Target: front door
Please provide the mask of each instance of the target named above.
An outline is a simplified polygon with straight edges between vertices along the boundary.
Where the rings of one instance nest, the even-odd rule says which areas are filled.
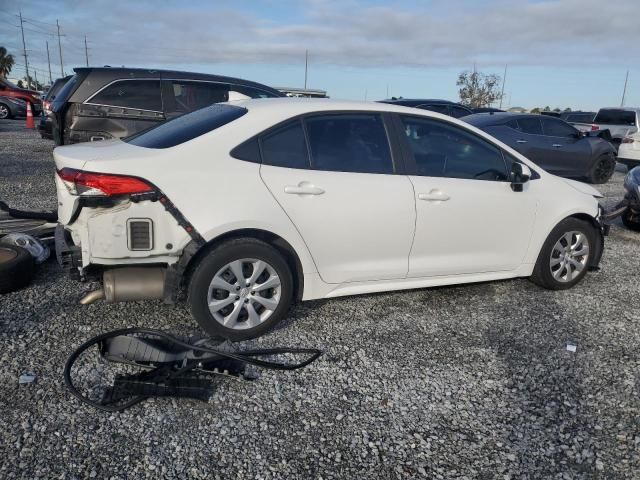
[[[381,115],[365,112],[359,113],[316,115],[303,120],[295,119],[260,139],[262,155],[261,176],[268,188],[295,225],[305,242],[315,262],[321,277],[326,283],[336,283],[404,278],[407,274],[409,252],[414,231],[415,213],[412,185],[407,176],[395,174],[394,160],[390,150],[385,123]]]
[[[410,179],[414,186],[416,209],[416,231],[409,261],[409,277],[445,276],[514,270],[521,265],[529,243],[536,211],[535,193],[530,184],[526,184],[523,192],[514,192],[511,188],[506,164],[501,151],[486,140],[456,125],[438,120],[406,116],[401,116],[408,148],[412,156],[409,167],[413,174]]]

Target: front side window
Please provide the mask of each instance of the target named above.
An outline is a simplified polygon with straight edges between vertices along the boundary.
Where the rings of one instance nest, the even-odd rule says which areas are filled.
[[[542,121],[544,133],[545,135],[557,137],[575,137],[577,132],[575,128],[560,120],[556,119],[548,118],[544,118]]]
[[[499,149],[479,137],[456,126],[434,120],[411,117],[401,117],[407,138],[416,163],[416,174],[423,176],[499,181],[506,181],[508,177],[504,160]]]
[[[518,130],[523,133],[535,135],[542,135],[543,133],[541,122],[539,118],[527,117],[517,119]]]
[[[205,82],[172,81],[170,91],[173,96],[173,102],[169,101],[165,102],[167,106],[167,113],[185,113],[200,109],[214,104],[228,101],[229,95],[229,85],[225,84]]]
[[[355,113],[351,114],[325,115],[310,117],[305,120],[312,161],[312,168],[318,170],[345,172],[393,174],[394,168],[386,131],[382,117],[376,114]]]
[[[122,80],[111,84],[91,98],[87,103],[128,108],[162,112],[162,105],[160,87],[160,80]]]
[[[263,135],[260,140],[263,163],[267,165],[290,168],[309,168],[309,158],[303,129],[300,120],[295,120],[269,133]]]

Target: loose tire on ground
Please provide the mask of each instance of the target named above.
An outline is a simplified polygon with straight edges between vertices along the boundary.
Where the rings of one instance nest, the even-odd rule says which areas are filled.
[[[598,158],[592,167],[587,178],[587,181],[592,184],[604,184],[610,179],[614,172],[616,163],[615,157],[611,154],[605,154]]]
[[[0,294],[6,293],[20,289],[29,284],[35,272],[35,263],[30,253],[25,249],[11,245],[0,245]]]
[[[245,340],[263,335],[285,317],[292,301],[294,288],[292,274],[283,256],[274,248],[265,242],[252,238],[241,238],[228,241],[216,247],[200,259],[193,272],[188,287],[188,302],[194,317],[203,330],[213,337],[219,337],[234,341]],[[262,272],[252,282],[254,272]],[[266,287],[274,284],[273,288]]]
[[[597,233],[594,226],[587,222],[576,218],[567,218],[561,222],[554,228],[545,241],[540,252],[533,272],[529,280],[544,288],[554,290],[561,290],[571,288],[582,280],[586,274],[597,247],[596,237]],[[584,256],[563,257],[562,247],[557,250],[557,246],[563,247],[562,238],[574,231],[584,236],[583,245],[586,239],[588,251]],[[575,264],[570,261],[565,262],[564,258],[570,258],[575,261],[582,264],[582,269],[578,272]],[[571,276],[567,271],[567,275],[563,276],[564,271],[557,273],[559,268],[572,269]],[[574,253],[580,253],[580,248],[575,248]],[[571,252],[571,244],[565,253]],[[576,241],[575,247],[579,247]],[[576,236],[572,235],[574,241]]]

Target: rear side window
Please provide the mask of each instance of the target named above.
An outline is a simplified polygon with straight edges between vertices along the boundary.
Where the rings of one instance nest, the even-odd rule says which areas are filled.
[[[496,147],[462,128],[433,120],[410,117],[402,117],[406,135],[416,163],[416,174],[423,176],[499,181],[506,181],[508,177],[504,160],[501,151]]]
[[[393,173],[394,169],[385,127],[381,116],[376,114],[341,114],[309,117],[305,121],[311,155],[313,169],[329,171],[367,173],[389,174]]]
[[[229,85],[225,84],[208,82],[170,81],[171,87],[169,91],[170,98],[165,99],[165,111],[168,113],[185,113],[200,109],[214,104],[228,101],[229,95]]]
[[[214,130],[235,120],[247,113],[247,109],[236,106],[221,104],[216,104],[211,106],[180,116],[129,137],[124,138],[123,141],[138,146],[148,148],[168,148],[181,144]]]
[[[123,80],[115,82],[93,96],[87,103],[136,109],[162,112],[162,105],[159,80]]]
[[[309,158],[303,129],[300,120],[295,120],[261,137],[260,144],[261,144],[262,160],[264,164],[278,167],[297,168],[309,168]]]
[[[558,119],[548,118],[543,118],[542,120],[543,130],[545,135],[559,137],[571,137],[576,135],[576,129],[563,121]]]
[[[617,109],[601,109],[596,116],[593,123],[604,124],[636,126],[636,113],[633,111],[628,111]]]

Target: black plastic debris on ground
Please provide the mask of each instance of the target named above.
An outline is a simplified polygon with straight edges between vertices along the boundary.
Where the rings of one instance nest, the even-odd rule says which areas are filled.
[[[181,397],[207,401],[214,392],[214,378],[225,376],[243,380],[253,380],[257,378],[255,367],[277,370],[293,370],[301,368],[316,360],[322,353],[319,349],[277,348],[253,350],[239,350],[231,344],[226,343],[212,346],[209,339],[190,339],[178,338],[158,330],[142,329],[126,329],[106,333],[90,339],[73,352],[68,359],[64,371],[65,383],[73,395],[83,402],[105,411],[121,411],[150,397]],[[131,373],[119,373],[112,376],[111,384],[98,390],[103,393],[98,400],[82,393],[72,378],[72,372],[75,362],[93,346],[98,348],[98,361],[105,365],[125,365]],[[282,355],[304,356],[303,360],[298,362],[269,360],[265,358]],[[87,369],[93,373],[96,369]]]

